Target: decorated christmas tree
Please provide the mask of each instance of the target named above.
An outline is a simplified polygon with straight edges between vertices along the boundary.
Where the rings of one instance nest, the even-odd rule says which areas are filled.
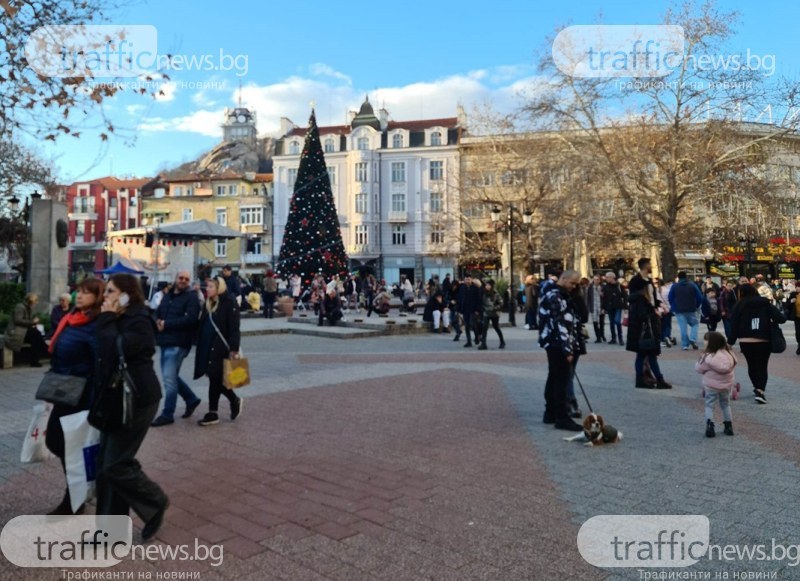
[[[287,221],[276,270],[284,278],[296,273],[305,281],[319,273],[329,277],[333,275],[346,273],[348,260],[344,247],[327,169],[314,113],[312,109],[290,205]]]

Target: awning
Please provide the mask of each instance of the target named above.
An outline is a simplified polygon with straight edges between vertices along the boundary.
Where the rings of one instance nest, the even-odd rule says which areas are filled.
[[[151,226],[111,232],[107,235],[112,238],[130,238],[143,237],[149,233],[156,234],[160,240],[173,240],[188,241],[241,238],[243,235],[235,230],[206,220],[195,220],[184,222],[164,223]]]

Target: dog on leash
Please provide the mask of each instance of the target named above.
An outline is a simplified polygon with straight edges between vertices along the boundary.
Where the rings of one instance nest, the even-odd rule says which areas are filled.
[[[562,438],[566,441],[584,441],[586,446],[596,446],[605,444],[616,443],[622,440],[623,433],[610,425],[605,423],[603,417],[595,413],[591,413],[583,420],[583,432],[572,437],[568,437]]]

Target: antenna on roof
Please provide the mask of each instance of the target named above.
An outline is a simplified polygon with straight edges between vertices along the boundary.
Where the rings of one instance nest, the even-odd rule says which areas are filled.
[[[239,87],[238,104],[241,109],[242,106],[242,81],[243,80],[239,79]]]

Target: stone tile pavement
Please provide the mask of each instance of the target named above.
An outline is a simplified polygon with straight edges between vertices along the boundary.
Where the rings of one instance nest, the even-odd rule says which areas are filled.
[[[733,408],[736,437],[704,438],[699,381],[692,368],[696,353],[669,350],[660,358],[666,375],[677,386],[671,391],[636,390],[632,386],[632,356],[619,346],[592,345],[577,369],[594,407],[625,433],[622,444],[593,449],[561,441],[563,433],[541,424],[546,358],[535,344],[536,333],[505,328],[509,349],[497,351],[495,337],[486,353],[463,348],[448,335],[384,336],[348,340],[281,334],[245,337],[244,344],[256,382],[240,392],[247,399],[241,418],[230,423],[223,399],[221,425],[202,429],[190,420],[151,430],[139,456],[146,470],[167,492],[173,502],[156,543],[160,545],[223,545],[225,561],[216,568],[206,561],[125,561],[110,571],[199,573],[199,579],[370,580],[506,580],[641,579],[638,570],[601,570],[588,565],[577,552],[576,535],[582,523],[597,514],[705,514],[711,519],[712,543],[800,543],[796,497],[798,477],[798,361],[791,338],[788,352],[773,358],[767,406],[756,406],[746,387]],[[0,413],[0,524],[20,514],[43,514],[59,501],[64,484],[58,463],[21,465],[17,458],[41,370],[16,368],[0,372],[5,405]],[[779,580],[800,578],[788,561],[700,562],[687,572],[774,573]],[[20,570],[0,557],[0,579],[60,579],[59,570]],[[189,382],[204,398],[204,381]],[[748,386],[743,359],[738,378]]]

